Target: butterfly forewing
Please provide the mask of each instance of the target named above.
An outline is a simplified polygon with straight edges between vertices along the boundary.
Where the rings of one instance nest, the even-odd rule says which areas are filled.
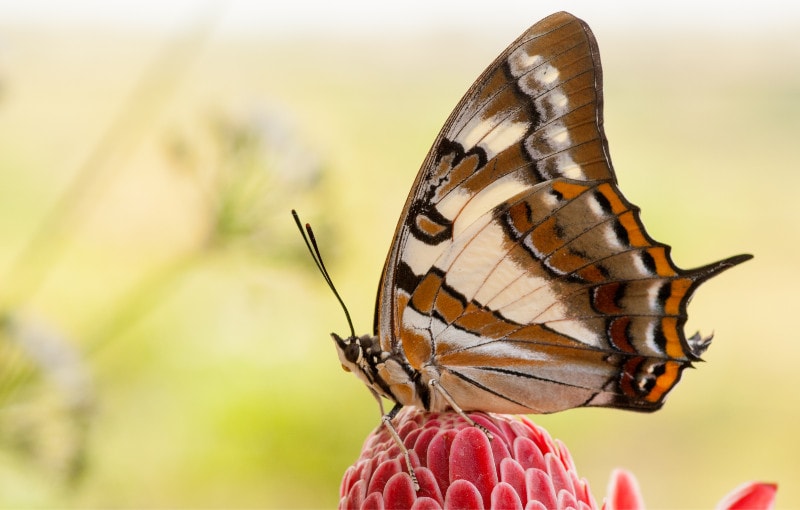
[[[495,60],[472,86],[451,115],[432,148],[413,186],[400,219],[381,283],[375,329],[383,342],[397,337],[394,289],[399,285],[408,292],[441,252],[450,244],[454,232],[513,194],[565,172],[577,173],[579,165],[595,179],[614,178],[608,165],[599,115],[601,98],[599,59],[593,37],[584,23],[565,13],[558,13],[534,25]],[[582,135],[581,143],[567,149],[570,127]],[[553,62],[568,58],[570,73],[560,74]]]
[[[636,209],[617,189],[602,125],[601,67],[596,42],[587,24],[566,13],[557,13],[532,26],[492,63],[461,100],[435,142],[418,175],[401,216],[379,288],[375,328],[382,350],[399,354],[424,378],[435,378],[461,408],[500,412],[549,412],[585,405],[624,407],[648,410],[658,408],[686,365],[695,360],[707,343],[698,337],[685,338],[686,305],[696,285],[718,272],[750,257],[744,255],[693,271],[682,271],[671,262],[669,248],[647,236]],[[433,394],[426,407],[440,410],[447,404]]]

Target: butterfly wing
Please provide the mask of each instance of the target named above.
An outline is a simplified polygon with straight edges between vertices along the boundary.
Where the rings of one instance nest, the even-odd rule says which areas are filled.
[[[477,80],[452,113],[421,168],[401,216],[379,289],[375,329],[384,350],[404,353],[412,368],[433,375],[462,408],[499,412],[549,412],[587,405],[653,410],[660,407],[667,392],[677,383],[682,369],[698,358],[708,343],[696,335],[688,340],[683,333],[688,300],[700,282],[750,257],[740,256],[687,272],[672,264],[668,247],[647,236],[636,209],[618,190],[602,125],[602,78],[597,44],[587,24],[563,11],[538,22],[508,47]],[[445,405],[434,398],[427,406],[432,410]]]

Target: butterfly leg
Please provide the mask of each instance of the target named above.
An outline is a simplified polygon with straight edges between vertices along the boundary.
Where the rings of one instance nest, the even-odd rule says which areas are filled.
[[[405,459],[410,477],[411,477],[415,490],[419,491],[420,487],[413,468],[408,451],[398,433],[391,420],[394,418],[403,406],[399,403],[395,404],[388,414],[384,412],[383,402],[379,394],[371,388],[369,389],[378,403],[380,410],[382,423],[387,429],[395,442],[401,450]]]
[[[456,403],[452,397],[439,383],[437,379],[431,379],[428,384],[443,397],[454,411],[467,421],[472,426],[476,427],[484,433],[490,441],[493,440],[493,435],[487,428],[477,423],[468,416],[466,414]]]
[[[396,403],[394,407],[386,414],[382,415],[382,422],[401,450],[405,460],[415,491],[419,491],[421,489],[413,468],[408,450],[403,443],[397,431],[392,423],[392,420],[403,406],[402,404]]]

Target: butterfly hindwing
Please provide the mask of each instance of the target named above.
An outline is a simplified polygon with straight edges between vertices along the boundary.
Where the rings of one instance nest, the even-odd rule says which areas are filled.
[[[404,350],[416,370],[428,363],[438,367],[442,384],[450,388],[466,387],[472,392],[459,403],[469,408],[473,401],[485,407],[488,398],[502,399],[492,409],[505,412],[549,412],[584,405],[596,405],[656,409],[667,392],[678,380],[681,370],[700,354],[683,335],[687,301],[699,281],[737,262],[729,260],[692,273],[679,270],[669,260],[667,247],[656,243],[644,234],[637,210],[606,182],[594,185],[559,178],[500,205],[472,224],[439,258],[412,293],[407,305],[400,313],[400,338],[421,337],[432,346],[417,360],[409,352],[421,352],[413,346]],[[607,199],[617,206],[601,206]]]

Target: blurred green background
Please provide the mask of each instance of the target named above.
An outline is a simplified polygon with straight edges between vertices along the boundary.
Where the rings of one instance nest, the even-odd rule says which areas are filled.
[[[0,5],[0,507],[184,507],[331,508],[338,502],[338,480],[380,418],[373,399],[354,376],[342,372],[328,334],[347,331],[341,311],[305,252],[288,211],[294,207],[314,225],[331,273],[361,333],[371,329],[376,284],[400,210],[419,165],[450,110],[486,65],[528,25],[557,10],[569,10],[593,26],[604,61],[607,135],[623,193],[641,208],[651,236],[672,245],[674,260],[686,268],[746,251],[757,258],[703,286],[691,304],[688,332],[715,333],[716,339],[697,370],[688,371],[663,410],[650,416],[596,408],[533,418],[568,446],[599,501],[613,467],[626,467],[637,475],[649,508],[709,507],[747,479],[779,482],[778,507],[800,507],[799,372],[800,342],[796,327],[800,218],[797,146],[800,133],[800,10],[775,2],[726,7],[725,13],[691,3],[497,2],[488,14],[486,3],[375,5],[365,2],[299,2],[293,7],[257,2],[145,4],[84,2]]]

